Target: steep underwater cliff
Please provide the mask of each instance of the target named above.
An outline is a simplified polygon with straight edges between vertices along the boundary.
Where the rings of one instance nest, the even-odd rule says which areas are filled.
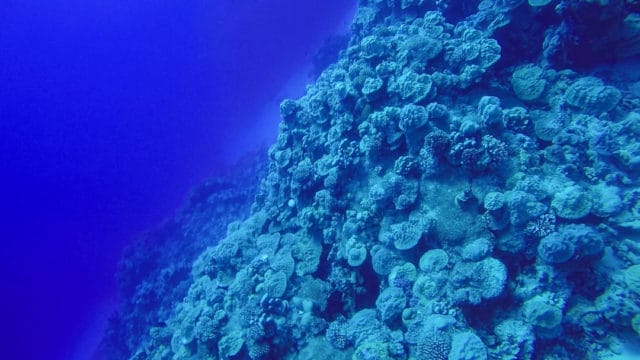
[[[640,191],[637,180],[640,169],[640,14],[638,1],[500,0],[469,1],[362,0],[352,25],[352,38],[337,62],[325,70],[301,99],[282,101],[279,137],[269,151],[268,173],[262,181],[248,219],[230,224],[225,239],[203,251],[193,264],[187,295],[157,323],[138,330],[135,359],[283,359],[553,359],[604,358],[636,351],[640,326]]]

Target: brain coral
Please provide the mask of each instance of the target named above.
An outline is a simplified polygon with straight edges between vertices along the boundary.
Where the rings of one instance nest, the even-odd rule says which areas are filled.
[[[381,292],[376,301],[376,306],[382,320],[387,321],[392,320],[400,315],[405,307],[407,299],[402,289],[395,287],[389,287]]]
[[[530,64],[519,68],[513,73],[511,81],[512,86],[515,93],[522,101],[532,101],[539,98],[544,90],[546,85],[546,81],[543,76],[543,71],[540,67]]]
[[[485,195],[484,202],[484,206],[486,210],[493,211],[497,211],[503,208],[505,204],[505,197],[503,193],[499,192],[490,192]]]
[[[293,274],[295,267],[295,261],[291,255],[291,251],[286,248],[283,248],[276,253],[273,257],[269,258],[269,262],[270,266],[273,270],[279,271],[283,271],[287,276],[291,276]]]
[[[424,106],[419,106],[412,104],[408,104],[402,108],[400,121],[399,126],[403,131],[408,132],[422,127],[426,124],[428,120],[428,116],[427,111]]]
[[[463,247],[461,254],[463,259],[467,261],[478,261],[482,259],[491,253],[493,249],[493,245],[487,238],[481,238],[470,242]]]
[[[593,206],[591,212],[595,215],[603,218],[617,214],[623,209],[623,202],[620,193],[620,189],[616,186],[609,186],[604,183],[600,183],[591,187],[591,195],[593,199]]]
[[[363,85],[362,90],[363,95],[370,101],[375,100],[380,94],[383,87],[384,83],[382,79],[378,77],[371,77],[366,79]]]
[[[604,242],[602,234],[593,227],[583,224],[569,224],[562,227],[556,232],[550,234],[542,239],[538,247],[538,254],[543,261],[549,264],[557,264],[565,262],[571,259],[575,261],[589,261],[599,258],[602,254],[604,247]]]
[[[224,359],[230,358],[234,356],[239,353],[244,343],[244,340],[241,331],[233,331],[228,334],[222,337],[218,343],[218,349],[220,357]]]
[[[412,103],[418,103],[432,98],[435,94],[435,87],[430,76],[425,74],[418,74],[407,69],[404,73],[389,83],[388,90],[391,93],[398,94],[402,100],[408,101]]]
[[[549,299],[553,296],[549,293],[544,294],[538,295],[526,301],[523,306],[523,315],[526,321],[535,327],[547,329],[552,329],[560,325],[563,317],[562,309]]]
[[[419,35],[417,36],[411,36],[402,43],[399,50],[399,59],[401,63],[412,62],[425,63],[435,58],[442,52],[443,49],[442,40],[434,38],[430,36],[423,36]]]
[[[530,115],[534,123],[534,132],[539,139],[545,141],[552,141],[561,131],[565,125],[563,116],[555,113],[538,110],[530,111]]]
[[[591,211],[592,203],[589,193],[584,190],[581,186],[573,185],[574,186],[569,186],[562,190],[556,193],[551,203],[552,208],[556,211],[556,215],[561,218],[573,220],[579,219],[585,217]]]
[[[379,245],[375,245],[371,250],[372,262],[373,270],[379,275],[387,276],[392,270],[396,266],[400,265],[405,262],[401,257],[392,251],[385,247]]]
[[[435,298],[441,294],[444,289],[446,285],[447,280],[446,276],[449,275],[445,272],[441,273],[435,273],[427,275],[425,274],[420,275],[415,282],[412,289],[414,297],[425,299],[431,299]]]
[[[374,339],[378,337],[385,327],[377,318],[376,310],[372,309],[364,309],[357,312],[348,320],[347,325],[348,328],[347,333],[351,342],[358,346],[369,339]]]
[[[451,349],[448,356],[448,360],[484,360],[488,359],[487,348],[480,338],[474,333],[470,331],[464,331],[466,332],[456,333],[452,338]]]
[[[281,297],[284,293],[286,289],[287,285],[287,275],[282,271],[275,272],[268,270],[265,276],[265,280],[264,285],[266,293],[271,297],[277,298]]]
[[[393,241],[394,246],[399,250],[407,250],[412,248],[417,245],[421,238],[423,234],[423,230],[421,224],[417,224],[413,222],[406,221],[399,224],[391,225],[391,234]]]
[[[417,277],[417,271],[416,266],[409,262],[407,262],[402,265],[394,267],[388,277],[389,285],[395,287],[403,289],[407,288],[412,286],[415,281]]]
[[[587,113],[597,115],[601,113],[610,111],[618,104],[622,97],[620,91],[613,87],[605,85],[599,78],[593,77],[583,77],[574,82],[566,91],[565,96],[567,103]]]
[[[556,264],[565,262],[572,258],[575,252],[575,245],[561,234],[557,232],[554,232],[542,239],[539,244],[538,249],[538,255],[543,262],[550,264]]]
[[[502,292],[505,286],[507,278],[507,271],[505,266],[501,261],[494,258],[487,258],[481,261],[472,263],[467,263],[459,262],[454,267],[451,276],[451,281],[454,288],[454,301],[459,302],[467,302],[473,304],[478,304],[484,299],[490,299],[499,296]]]
[[[434,249],[426,252],[422,255],[419,261],[419,266],[422,271],[426,273],[435,272],[439,271],[445,268],[448,264],[449,260],[449,256],[444,250],[440,249]]]
[[[523,225],[532,220],[544,214],[548,209],[546,205],[538,201],[534,195],[523,191],[508,191],[505,195],[509,211],[510,219],[511,224],[518,226]]]

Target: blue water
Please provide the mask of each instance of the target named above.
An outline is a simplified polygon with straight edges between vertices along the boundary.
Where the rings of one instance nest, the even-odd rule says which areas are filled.
[[[2,329],[0,333],[0,351],[5,359],[87,359],[98,341],[105,317],[116,305],[114,273],[123,248],[137,236],[173,216],[192,188],[227,167],[247,150],[274,141],[277,132],[279,98],[300,96],[312,70],[312,57],[328,36],[345,31],[355,6],[353,1],[244,0],[128,1],[81,1],[77,0],[23,1],[5,0],[0,5],[0,185],[0,276]]]

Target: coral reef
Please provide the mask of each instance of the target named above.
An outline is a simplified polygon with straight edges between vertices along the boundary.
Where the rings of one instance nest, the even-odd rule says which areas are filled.
[[[637,31],[638,4],[634,1],[506,0],[458,1],[390,0],[360,0],[349,45],[299,100],[283,100],[278,140],[269,151],[269,171],[263,178],[248,218],[229,225],[226,236],[195,259],[184,297],[170,310],[155,316],[163,325],[147,323],[148,335],[136,337],[135,359],[296,359],[315,355],[357,359],[570,359],[637,355],[640,320],[640,191],[637,186],[640,167],[640,75],[622,76],[624,65],[604,71],[593,66],[606,60],[627,59],[640,53]],[[176,286],[173,279],[162,286]]]

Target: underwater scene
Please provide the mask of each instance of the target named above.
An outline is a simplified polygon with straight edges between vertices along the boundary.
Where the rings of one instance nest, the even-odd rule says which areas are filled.
[[[244,167],[243,179],[260,178],[260,185],[224,186],[218,181],[203,187],[171,229],[157,236],[188,236],[208,245],[197,254],[189,250],[198,245],[171,242],[151,255],[143,247],[130,249],[119,272],[125,303],[106,337],[124,359],[432,359],[436,360],[531,359],[640,359],[640,191],[638,179],[640,164],[640,1],[504,0],[462,1],[388,0],[359,0],[347,45],[300,98],[281,100],[278,138],[268,151],[268,159]],[[246,192],[253,197],[248,215],[227,223],[246,203]]]
[[[225,122],[216,123],[221,133],[243,142],[233,157],[217,146],[210,162],[223,155],[230,165],[195,185],[175,214],[126,245],[115,271],[118,298],[110,308],[94,359],[163,360],[225,359],[480,360],[640,359],[640,9],[639,0],[344,0],[330,10],[309,12],[336,22],[308,25],[320,29],[319,46],[299,58],[308,65],[300,92],[254,91],[279,109],[270,127],[246,121],[225,131]],[[279,71],[273,77],[290,77],[297,66],[277,67],[287,54],[270,64],[257,55],[252,73]],[[270,10],[270,0],[246,2],[245,12]],[[273,26],[297,14],[284,5]],[[239,100],[226,114],[245,110]],[[299,1],[301,8],[312,9],[314,1]],[[334,31],[346,15],[345,32]],[[270,33],[266,26],[255,33]]]

